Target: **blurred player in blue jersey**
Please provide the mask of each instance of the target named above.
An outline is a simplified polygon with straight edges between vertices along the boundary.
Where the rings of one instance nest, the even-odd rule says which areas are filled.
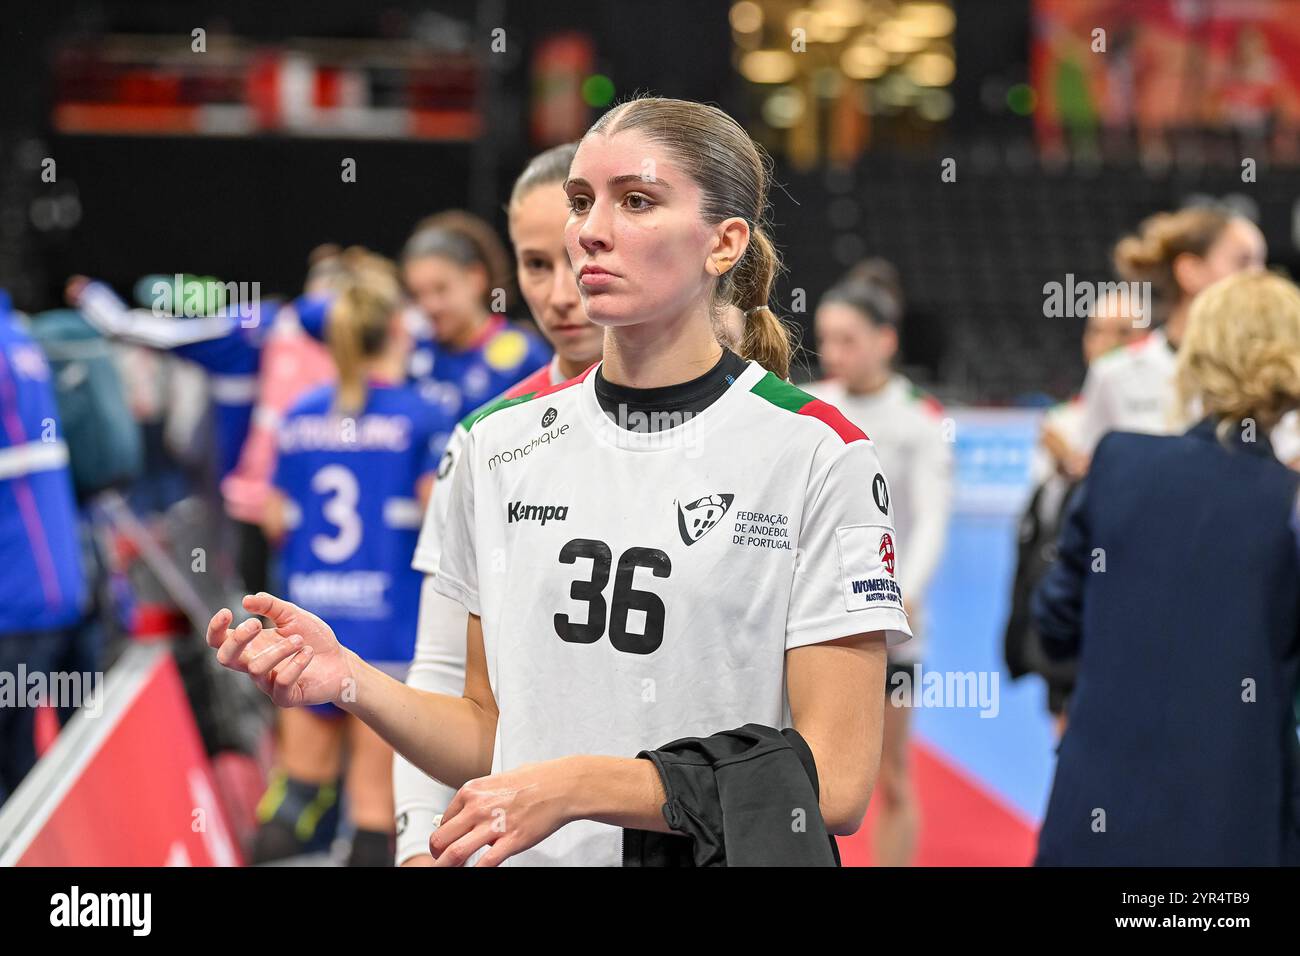
[[[537,333],[510,324],[503,313],[509,304],[511,283],[508,257],[493,229],[476,216],[453,210],[422,220],[408,240],[402,254],[403,280],[428,324],[432,339],[418,343],[413,354],[413,373],[427,381],[426,390],[460,419],[531,373],[546,366],[552,350]]]
[[[480,218],[454,209],[420,221],[402,251],[402,277],[414,305],[404,317],[413,342],[408,361],[408,373],[427,399],[441,405],[457,421],[528,376],[548,365],[552,349],[536,331],[510,323],[503,313],[510,303],[511,283],[509,258],[492,228]],[[294,302],[304,330],[324,340],[329,295],[307,295]]]
[[[66,630],[80,620],[85,588],[68,451],[60,425],[54,387],[46,357],[12,312],[7,294],[0,289],[0,557],[4,570],[0,577],[0,672],[14,681],[18,696],[0,697],[0,805],[37,761],[34,740],[35,702],[28,699],[28,680],[19,675],[40,676],[56,668],[67,642]]]
[[[330,307],[327,339],[339,372],[339,382],[308,393],[292,407],[281,426],[278,461],[266,518],[267,538],[280,543],[283,583],[295,601],[337,620],[341,639],[361,657],[402,676],[413,655],[421,575],[409,565],[441,451],[455,422],[440,406],[427,402],[403,378],[411,346],[402,321],[402,295],[395,268],[383,269],[377,256],[353,253],[350,273]],[[350,865],[392,865],[392,751],[373,731],[331,706],[298,712],[281,721],[280,765],[258,812],[262,824],[253,854],[257,863],[319,847],[318,833],[326,840],[344,750],[348,755],[345,786],[354,833]]]

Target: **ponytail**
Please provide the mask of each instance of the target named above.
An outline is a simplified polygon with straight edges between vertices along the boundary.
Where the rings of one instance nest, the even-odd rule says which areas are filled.
[[[401,304],[400,290],[394,277],[387,269],[379,268],[383,260],[369,253],[350,249],[344,256],[347,271],[340,290],[331,307],[326,325],[326,341],[338,370],[339,380],[335,409],[336,414],[358,412],[364,408],[367,400],[366,360],[378,355],[387,344],[391,323]]]
[[[779,264],[778,254],[762,226],[752,228],[749,245],[736,267],[723,278],[731,277],[730,290],[731,300],[744,313],[744,324],[739,349],[741,357],[754,361],[783,379],[788,379],[792,353],[789,330],[767,303]]]

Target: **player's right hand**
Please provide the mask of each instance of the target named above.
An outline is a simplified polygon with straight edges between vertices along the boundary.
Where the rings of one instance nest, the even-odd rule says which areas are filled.
[[[218,661],[227,668],[247,674],[280,707],[341,702],[345,689],[356,686],[350,652],[340,644],[331,628],[320,618],[291,603],[264,592],[244,597],[242,604],[248,612],[270,618],[275,627],[263,628],[257,617],[250,618],[231,630],[233,616],[227,608],[219,610],[210,621],[207,632],[207,643],[217,650]]]

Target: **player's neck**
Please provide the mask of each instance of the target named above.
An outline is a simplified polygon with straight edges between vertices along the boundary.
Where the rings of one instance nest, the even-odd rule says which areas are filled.
[[[603,354],[602,375],[609,383],[634,388],[655,388],[679,384],[697,378],[716,365],[722,353],[722,347],[717,341],[707,317],[686,314],[678,318],[607,329]]]
[[[365,380],[377,382],[384,384],[396,384],[402,382],[406,375],[406,359],[404,354],[397,350],[392,350],[365,362],[363,366],[363,376]]]
[[[487,324],[490,320],[490,314],[485,311],[480,311],[467,320],[444,344],[453,351],[461,351],[471,348],[482,334]]]
[[[567,359],[562,355],[557,355],[557,368],[564,381],[575,377],[579,375],[592,365],[594,362],[599,360],[601,356],[597,356],[590,361],[585,363],[577,362]]]
[[[888,368],[879,371],[868,373],[856,379],[844,383],[845,390],[849,396],[873,396],[882,391],[889,383],[892,377],[892,371]]]
[[[1185,301],[1174,308],[1162,326],[1166,338],[1173,349],[1178,350],[1186,327],[1190,303]]]

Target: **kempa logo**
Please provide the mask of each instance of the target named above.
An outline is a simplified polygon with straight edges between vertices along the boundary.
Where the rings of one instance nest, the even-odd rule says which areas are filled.
[[[883,474],[877,472],[873,480],[872,491],[874,500],[878,508],[882,514],[888,515],[889,497],[887,486]]]
[[[445,480],[448,474],[451,470],[455,462],[454,452],[449,450],[444,453],[438,468],[436,477],[440,480]]]
[[[131,927],[134,936],[148,936],[151,931],[151,893],[81,893],[78,886],[73,885],[69,893],[56,893],[51,898],[50,925],[56,927]]]
[[[489,470],[493,469],[499,464],[509,463],[526,456],[533,450],[563,436],[571,428],[567,423],[561,426],[549,429],[522,446],[498,452],[492,455],[488,461]]]
[[[539,521],[543,526],[549,521],[563,521],[567,519],[568,506],[562,506],[548,505],[544,506],[532,505],[527,505],[522,502],[510,502],[508,508],[508,523],[512,523],[524,521]]]

